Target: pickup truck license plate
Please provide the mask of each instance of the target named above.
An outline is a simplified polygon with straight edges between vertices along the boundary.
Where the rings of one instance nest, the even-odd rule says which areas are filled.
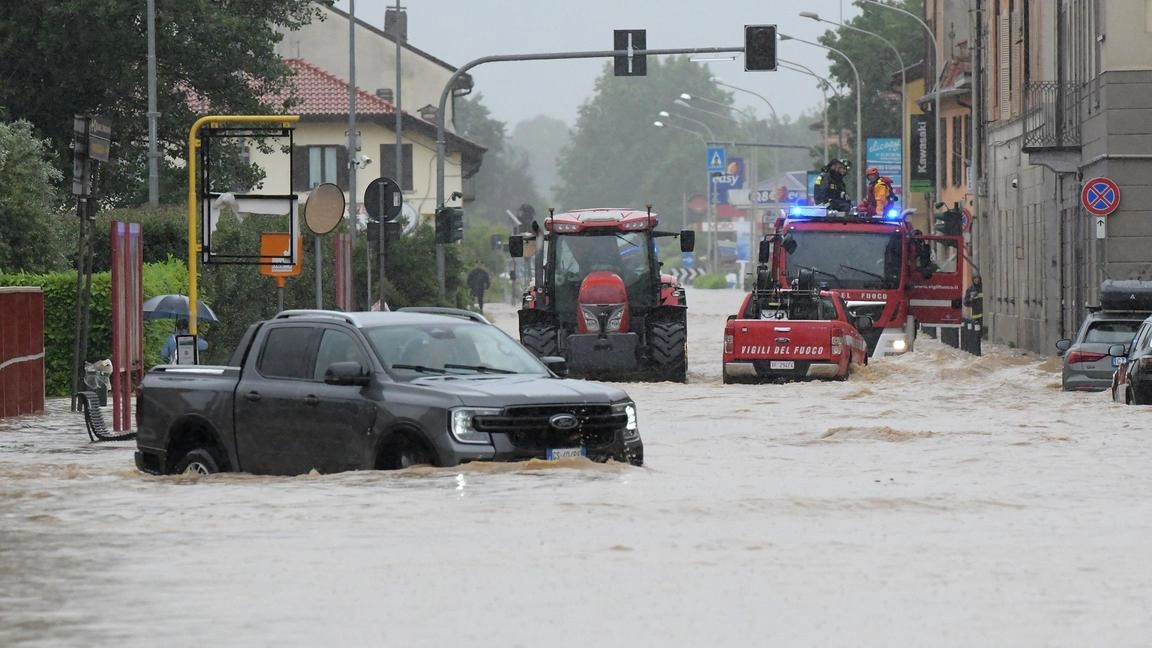
[[[795,368],[795,363],[791,360],[774,360],[770,362],[770,369],[786,369],[790,370]]]
[[[546,458],[551,461],[556,460],[582,457],[586,456],[586,449],[582,447],[576,447],[574,448],[563,448],[547,449],[546,454]]]

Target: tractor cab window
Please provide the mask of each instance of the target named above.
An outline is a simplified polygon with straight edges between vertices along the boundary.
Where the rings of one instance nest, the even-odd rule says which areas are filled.
[[[658,295],[653,288],[655,284],[653,271],[651,238],[648,232],[622,232],[614,230],[597,231],[568,235],[558,235],[552,238],[550,255],[553,262],[556,307],[562,321],[567,322],[570,316],[572,325],[575,321],[576,304],[581,284],[588,275],[594,272],[608,272],[618,275],[626,286],[630,307],[644,309],[655,306]]]

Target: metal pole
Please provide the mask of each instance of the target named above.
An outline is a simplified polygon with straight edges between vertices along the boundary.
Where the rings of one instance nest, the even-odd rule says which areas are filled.
[[[580,59],[587,58],[608,58],[618,56],[642,56],[655,55],[737,53],[743,52],[744,47],[714,47],[709,48],[652,49],[648,50],[606,50],[600,51],[502,55],[487,56],[472,60],[459,68],[449,77],[442,91],[436,116],[437,138],[436,190],[436,207],[444,206],[445,198],[445,136],[444,117],[448,96],[459,78],[469,70],[484,63],[497,62]],[[440,293],[443,297],[445,290],[443,244],[437,244],[437,278]]]
[[[147,34],[148,114],[148,138],[149,204],[156,207],[159,203],[158,156],[158,128],[156,63],[155,20],[155,0],[147,0]]]
[[[322,261],[322,240],[320,236],[314,234],[314,269],[315,291],[316,309],[323,309]]]
[[[358,209],[357,202],[357,178],[358,162],[356,158],[357,152],[357,120],[356,116],[357,104],[356,70],[355,65],[355,30],[356,26],[355,9],[355,0],[349,0],[349,85],[348,92],[349,104],[347,146],[348,168],[348,216],[351,228],[355,228],[357,224]],[[367,303],[369,307],[372,302],[371,273],[372,261],[369,253],[367,263]],[[350,274],[344,280],[350,283],[352,278]],[[349,308],[351,304],[345,304],[344,308]],[[347,291],[347,295],[351,296],[351,291]]]
[[[845,53],[838,49],[786,35],[780,34],[781,40],[793,40],[828,50],[838,55],[848,63],[854,74],[856,90],[856,138],[855,149],[857,185],[857,203],[863,198],[862,154],[863,144],[862,133],[861,88],[860,77],[856,67],[852,61]]]
[[[402,68],[401,62],[402,48],[400,25],[400,18],[401,6],[398,0],[395,5],[395,15],[393,25],[393,35],[395,42],[395,161],[395,180],[402,193],[404,184],[403,151]],[[384,220],[380,217],[379,228],[379,254],[378,289],[380,308],[383,309],[386,299],[386,259],[387,249],[386,230]]]
[[[873,0],[860,0],[869,4],[897,11],[916,20],[928,35],[933,45],[934,114],[933,118],[934,122],[933,126],[935,145],[935,194],[933,203],[940,201],[942,182],[941,175],[942,155],[939,122],[941,118],[940,99],[940,80],[943,74],[940,69],[943,53],[932,29],[918,16],[900,7],[889,5]]]

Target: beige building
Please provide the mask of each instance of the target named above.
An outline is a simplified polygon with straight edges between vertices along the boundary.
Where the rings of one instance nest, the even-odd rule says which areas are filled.
[[[1074,334],[1090,305],[1096,303],[1099,284],[1102,279],[1152,279],[1152,207],[1152,26],[1152,2],[1079,0],[971,0],[978,9],[977,32],[978,106],[982,124],[978,186],[986,217],[977,220],[978,257],[984,274],[986,319],[993,339],[1041,352],[1052,352],[1055,340]],[[1117,208],[1101,225],[1080,202],[1085,182],[1097,177],[1109,178],[1120,188]]]
[[[356,123],[358,150],[349,154],[348,40],[349,15],[334,8],[326,8],[326,18],[287,34],[277,48],[295,74],[296,105],[292,111],[302,117],[294,132],[295,151],[291,162],[292,188],[304,200],[313,186],[329,181],[348,191],[353,173],[358,196],[346,196],[363,216],[363,190],[378,176],[396,177],[395,70],[396,42],[390,33],[356,20]],[[401,40],[402,180],[408,220],[413,225],[433,217],[436,206],[436,110],[441,94],[456,68],[407,43],[403,13],[398,21],[389,13]],[[480,167],[484,148],[455,134],[450,118],[453,104],[450,95],[446,120],[445,197],[460,191],[468,200],[472,194],[468,181]],[[252,159],[273,179],[289,176],[288,156],[252,151]],[[466,75],[456,95],[467,92],[471,81]]]

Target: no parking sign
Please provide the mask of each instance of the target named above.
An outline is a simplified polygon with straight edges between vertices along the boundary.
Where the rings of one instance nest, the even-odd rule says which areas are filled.
[[[1120,190],[1115,182],[1105,177],[1097,177],[1086,181],[1082,188],[1081,197],[1082,204],[1089,213],[1096,216],[1105,216],[1115,211],[1119,205],[1120,197]]]

